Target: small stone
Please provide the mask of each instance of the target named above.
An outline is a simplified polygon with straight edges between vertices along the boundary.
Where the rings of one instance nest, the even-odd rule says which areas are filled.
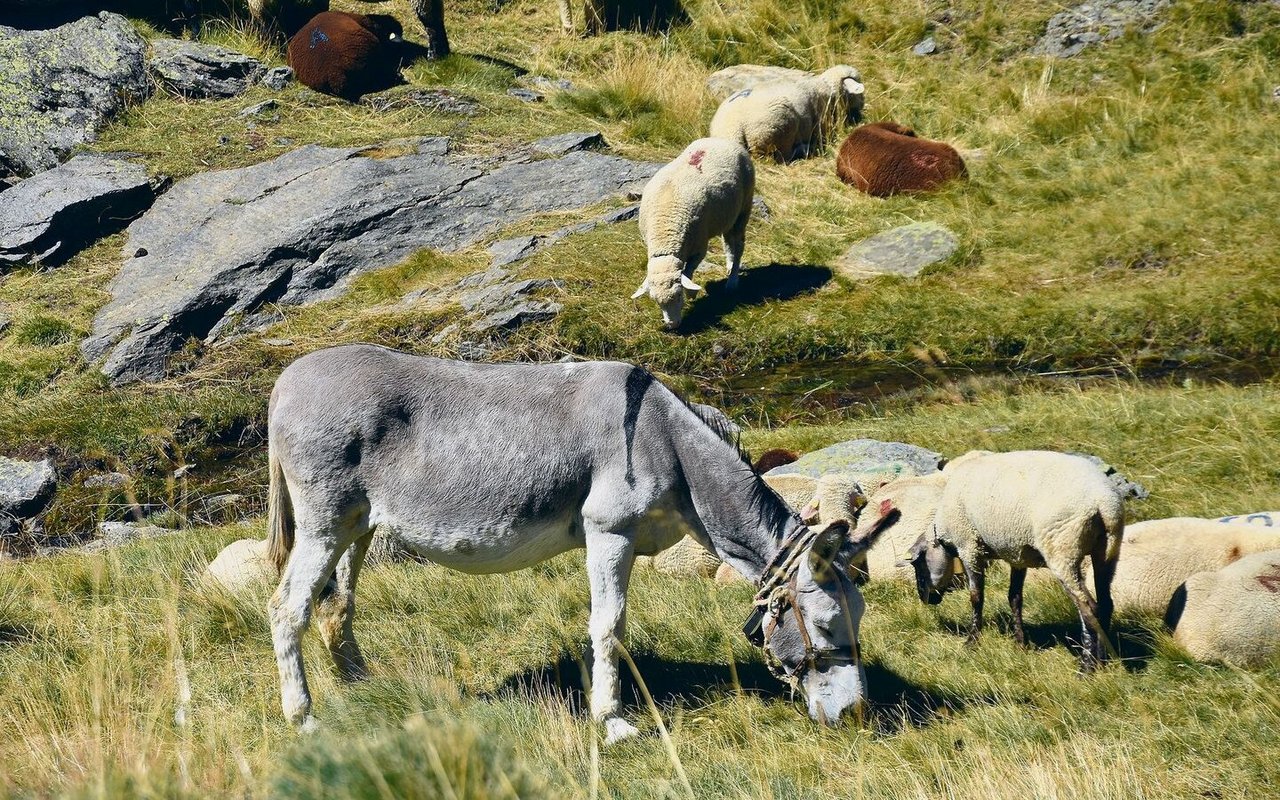
[[[876,235],[854,244],[834,264],[835,268],[846,277],[858,279],[880,275],[917,276],[927,267],[950,257],[959,248],[959,239],[949,230],[935,222],[908,224]]]
[[[499,331],[511,331],[529,323],[550,321],[564,309],[560,303],[536,301],[520,303],[514,307],[493,313],[472,324],[468,329],[473,332],[480,333]]]
[[[52,465],[47,459],[36,462],[15,460],[0,456],[0,520],[5,524],[0,526],[0,530],[15,525],[17,521],[34,517],[40,514],[52,499],[57,485],[57,477]]]
[[[184,96],[198,98],[225,98],[242,94],[263,72],[263,65],[255,58],[218,46],[176,39],[159,39],[151,42],[152,56],[146,64],[161,86]]]
[[[261,84],[271,89],[278,91],[282,90],[294,79],[294,71],[291,67],[285,66],[279,66],[268,69],[260,80]]]
[[[767,221],[771,219],[771,209],[763,199],[758,196],[754,196],[752,203],[752,216],[763,221]]]
[[[239,112],[238,117],[258,116],[267,111],[274,110],[279,106],[278,102],[273,99],[268,99],[247,107]]]
[[[568,91],[574,89],[574,84],[570,81],[566,79],[552,79],[545,76],[535,76],[528,79],[527,83],[533,86],[543,89],[551,89],[563,91]]]
[[[560,134],[541,138],[531,143],[531,148],[536,152],[554,155],[564,155],[576,151],[606,149],[608,145],[601,133],[597,132],[576,132]]]
[[[639,213],[639,206],[634,204],[606,213],[597,219],[602,224],[615,224],[629,221],[637,218]]]
[[[428,89],[399,87],[363,97],[360,102],[379,112],[386,112],[410,108],[421,108],[433,111],[469,116],[476,114],[480,109],[479,103],[473,98],[456,94],[446,89]]]
[[[181,466],[174,470],[172,478],[176,479],[180,479],[184,478],[195,468],[196,464],[187,464]]]
[[[450,323],[434,335],[429,340],[431,344],[439,345],[445,342],[446,340],[460,329],[459,323]]]
[[[121,488],[129,484],[131,480],[130,476],[126,474],[118,472],[112,472],[92,476],[84,481],[83,486],[87,488],[93,488],[116,489]]]
[[[287,338],[266,338],[262,340],[263,344],[273,347],[290,347],[294,345],[294,341]]]
[[[8,314],[0,311],[0,335],[6,332],[12,325],[12,320]]]
[[[541,102],[545,100],[545,96],[537,92],[528,89],[518,88],[512,88],[507,91],[508,95],[524,102]]]
[[[935,41],[931,35],[918,43],[913,48],[913,53],[918,56],[925,56],[934,54],[937,50],[937,46]]]

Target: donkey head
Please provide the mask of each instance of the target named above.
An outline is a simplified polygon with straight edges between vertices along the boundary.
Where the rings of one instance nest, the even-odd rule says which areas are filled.
[[[859,653],[858,632],[865,605],[859,591],[847,574],[849,559],[868,548],[884,527],[884,517],[875,520],[878,524],[850,533],[848,521],[840,520],[830,523],[819,533],[795,570],[794,583],[783,584],[782,591],[795,587],[786,596],[790,602],[770,604],[759,618],[754,617],[747,627],[748,638],[764,648],[775,674],[802,691],[810,717],[824,724],[834,724],[846,713],[860,714],[866,700],[866,677]]]

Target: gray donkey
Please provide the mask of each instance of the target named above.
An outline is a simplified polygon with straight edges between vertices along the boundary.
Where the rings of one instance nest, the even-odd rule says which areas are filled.
[[[724,416],[695,411],[643,369],[624,363],[597,362],[539,365],[485,365],[414,356],[367,344],[322,349],[286,367],[274,386],[269,409],[270,553],[283,577],[268,606],[286,718],[305,729],[314,725],[299,641],[313,613],[343,679],[363,678],[366,667],[352,632],[356,580],[375,526],[384,526],[430,561],[468,573],[499,573],[528,567],[574,548],[585,548],[591,600],[589,631],[594,654],[590,708],[611,742],[635,735],[636,729],[619,715],[618,643],[623,635],[627,589],[634,555],[654,553],[676,542],[686,530],[761,588],[745,633],[762,646],[773,673],[803,692],[812,718],[833,724],[845,711],[861,712],[866,682],[857,644],[864,601],[843,570],[849,558],[867,547],[883,525],[851,537],[846,522],[811,531],[761,480],[722,430]]]

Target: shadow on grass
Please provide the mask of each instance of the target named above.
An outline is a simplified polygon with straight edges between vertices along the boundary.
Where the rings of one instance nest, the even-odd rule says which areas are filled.
[[[719,323],[722,318],[737,307],[759,305],[772,300],[788,300],[801,295],[811,293],[830,281],[833,274],[831,269],[822,266],[777,263],[743,270],[736,291],[726,289],[727,277],[703,283],[705,293],[691,302],[678,331],[684,334],[701,332]]]
[[[1125,620],[1114,622],[1112,631],[1113,641],[1117,645],[1121,660],[1127,671],[1134,672],[1144,670],[1155,654],[1155,640],[1150,630],[1140,624]],[[1047,623],[1024,623],[1025,636],[1028,650],[1045,650],[1057,647],[1065,647],[1077,658],[1081,651],[1081,629],[1078,621]],[[983,632],[983,636],[997,635],[1012,638],[1012,617],[1006,613],[998,616],[987,625]],[[946,629],[957,636],[968,636],[968,621],[943,623]]]
[[[699,704],[741,691],[772,700],[791,701],[789,688],[773,677],[762,663],[728,665],[670,661],[649,655],[634,655],[637,667],[658,708],[665,709],[684,703]],[[879,733],[891,734],[907,727],[921,728],[967,705],[972,700],[943,696],[907,681],[895,673],[877,664],[866,664],[866,671],[871,709],[870,726]],[[570,655],[565,655],[553,664],[519,672],[504,681],[498,692],[525,696],[546,694],[559,699],[575,714],[588,714],[584,670],[587,664]],[[642,693],[624,662],[620,667],[624,711],[633,714],[643,713],[646,708]],[[803,700],[798,695],[794,701],[797,714],[805,714]]]

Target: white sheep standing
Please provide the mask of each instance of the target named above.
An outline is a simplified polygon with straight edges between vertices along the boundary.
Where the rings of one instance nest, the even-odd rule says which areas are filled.
[[[660,169],[646,185],[640,203],[639,226],[648,254],[646,277],[631,298],[638,298],[647,293],[659,304],[667,328],[676,328],[682,320],[686,291],[702,291],[690,277],[706,254],[711,237],[722,236],[729,273],[727,289],[736,289],[754,193],[754,168],[747,150],[735,141],[705,137],[693,142],[674,160]]]
[[[1239,667],[1254,667],[1263,665],[1280,655],[1280,550],[1268,550],[1245,557],[1220,570],[1200,572],[1190,576],[1174,595],[1166,614],[1166,624],[1173,629],[1173,639],[1197,660],[1227,663]]]
[[[1219,570],[1250,554],[1280,548],[1280,531],[1240,521],[1234,524],[1225,524],[1217,520],[1181,517],[1134,523],[1126,528],[1123,548],[1112,582],[1112,596],[1117,609],[1124,612],[1162,613],[1179,586],[1193,574]]]
[[[922,537],[911,550],[909,563],[915,568],[919,595],[925,603],[937,604],[955,584],[957,557],[967,579],[973,612],[969,640],[976,641],[982,626],[985,567],[990,560],[1001,559],[1011,565],[1009,596],[1017,642],[1023,644],[1022,590],[1027,568],[1048,566],[1078,608],[1083,634],[1082,669],[1093,670],[1108,654],[1115,655],[1108,635],[1113,609],[1110,589],[1124,531],[1124,500],[1114,484],[1098,467],[1082,457],[1047,451],[1018,451],[961,457],[946,465],[942,473],[944,484],[931,536]],[[1091,595],[1084,583],[1081,563],[1088,557],[1092,562],[1096,595]]]
[[[865,90],[858,70],[848,65],[838,65],[820,74],[792,81],[782,80],[738,91],[724,100],[716,111],[710,126],[710,135],[741,141],[754,155],[773,156],[783,161],[806,156],[819,147],[836,128],[856,120],[864,106]]]

